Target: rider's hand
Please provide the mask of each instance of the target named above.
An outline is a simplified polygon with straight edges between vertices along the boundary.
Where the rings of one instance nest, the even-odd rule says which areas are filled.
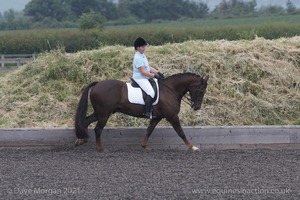
[[[162,79],[162,77],[158,74],[154,74],[154,78],[158,79]]]
[[[166,77],[160,72],[156,73],[162,78],[160,79],[164,79]]]

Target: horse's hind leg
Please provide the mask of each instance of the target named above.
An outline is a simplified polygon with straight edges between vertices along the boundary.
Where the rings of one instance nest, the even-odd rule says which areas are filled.
[[[87,127],[92,123],[98,120],[97,117],[95,113],[92,114],[86,117],[85,122],[85,126]]]
[[[142,146],[145,150],[147,147],[148,140],[154,129],[161,120],[160,118],[155,118],[151,120],[149,126],[148,124],[147,132],[144,138],[142,145]]]
[[[102,117],[98,119],[98,122],[94,130],[95,130],[96,144],[96,149],[101,152],[106,152],[107,150],[102,146],[101,139],[101,135],[104,128],[106,124],[109,117]]]
[[[183,140],[187,146],[189,150],[190,149],[194,151],[200,149],[197,147],[192,145],[185,135],[183,130],[180,124],[180,122],[178,116],[175,116],[166,120],[169,121],[177,133]]]
[[[85,126],[87,133],[88,131],[88,126],[92,123],[98,120],[95,114],[95,113],[92,114],[86,117],[85,122]],[[86,143],[87,141],[87,139],[83,139],[85,140]]]
[[[85,118],[84,126],[87,132],[88,132],[88,126],[92,123],[96,121],[97,121],[97,118],[94,112],[93,114],[92,114]],[[86,138],[84,139],[77,139],[75,142],[75,146],[79,146],[85,143],[87,143],[87,139]]]

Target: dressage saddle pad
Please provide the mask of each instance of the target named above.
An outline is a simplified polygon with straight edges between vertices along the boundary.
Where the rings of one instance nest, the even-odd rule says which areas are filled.
[[[132,83],[126,83],[128,92],[128,99],[130,103],[145,105],[145,102],[143,98],[143,92],[141,88],[139,87],[134,87],[130,84]],[[158,103],[159,97],[159,88],[157,79],[154,79],[155,83],[157,87],[157,98],[154,100],[153,105],[156,105]]]

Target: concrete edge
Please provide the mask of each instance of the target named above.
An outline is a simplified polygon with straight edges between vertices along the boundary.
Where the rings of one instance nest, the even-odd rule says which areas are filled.
[[[300,126],[293,125],[287,126],[217,126],[183,127],[185,134],[192,143],[202,149],[254,149],[258,148],[281,149],[300,149]],[[0,131],[0,147],[41,147],[65,145],[73,144],[76,139],[73,128],[15,128],[2,128]],[[146,132],[146,127],[134,128],[120,127],[122,128],[105,128],[102,134],[102,141],[105,146],[115,146],[113,145],[135,148],[140,148],[141,142]],[[154,131],[149,140],[149,145],[153,148],[168,148],[187,149],[181,139],[176,133],[172,127],[157,127]],[[95,141],[93,130],[89,129],[90,143]]]

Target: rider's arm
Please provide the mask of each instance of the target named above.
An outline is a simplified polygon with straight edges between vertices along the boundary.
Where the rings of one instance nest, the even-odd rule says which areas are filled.
[[[140,73],[144,76],[146,76],[150,78],[154,78],[154,74],[149,72],[142,66],[140,67],[139,68]]]
[[[150,67],[150,72],[156,74],[158,73],[158,70],[152,67]]]

